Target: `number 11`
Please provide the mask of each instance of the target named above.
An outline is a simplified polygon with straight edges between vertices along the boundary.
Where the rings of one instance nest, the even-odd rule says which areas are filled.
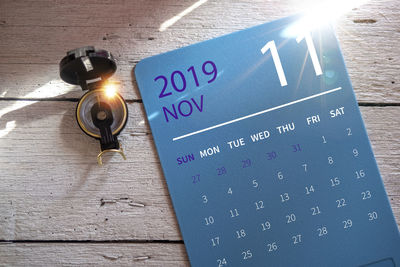
[[[265,54],[270,48],[272,58],[282,87],[287,85],[287,82],[285,74],[282,65],[274,40],[270,41],[266,44],[261,49],[262,54]],[[297,43],[301,42],[304,38],[306,41],[307,47],[313,64],[316,75],[318,76],[322,74],[322,70],[319,62],[315,47],[311,36],[309,32],[305,34],[296,38]]]
[[[322,74],[322,70],[319,62],[315,47],[311,36],[309,32],[308,32],[303,35],[296,38],[297,43],[300,43],[304,38],[306,41],[307,47],[310,54],[311,59],[313,64],[316,75],[317,76],[321,75]]]
[[[265,54],[268,50],[269,48],[271,51],[271,53],[274,64],[282,87],[287,85],[287,81],[285,75],[280,59],[274,40],[270,41],[261,49],[262,54]]]

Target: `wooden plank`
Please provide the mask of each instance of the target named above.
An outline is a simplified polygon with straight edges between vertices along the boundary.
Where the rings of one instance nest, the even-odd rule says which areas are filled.
[[[78,0],[71,0],[67,2],[60,3],[56,0],[27,1],[19,0],[3,0],[1,4],[2,10],[1,14],[1,26],[41,26],[48,27],[52,26],[63,27],[75,26],[84,27],[99,27],[104,28],[113,27],[158,28],[164,22],[179,14],[198,1],[176,0],[151,1],[141,0],[133,1],[115,0],[111,2],[104,1],[88,0],[83,4]],[[221,0],[219,1],[206,1],[176,22],[171,28],[182,28],[186,29],[203,27],[210,28],[227,28],[225,29],[248,27],[262,23],[269,19],[275,19],[316,7],[322,1],[314,0],[299,1],[291,0],[245,0],[239,1]],[[382,18],[387,22],[398,20],[396,0],[382,0],[380,1],[368,1],[364,4],[347,12],[343,15],[351,14],[360,23],[370,24],[374,21],[364,21],[374,19],[378,21]]]
[[[127,153],[127,161],[123,161],[118,155],[108,159],[106,164],[102,167],[97,166],[96,160],[99,144],[82,133],[76,123],[74,113],[76,103],[61,101],[0,101],[0,111],[3,115],[0,122],[0,165],[2,185],[0,189],[0,239],[7,240],[181,240],[171,203],[147,123],[144,119],[143,104],[135,103],[129,104],[130,117],[126,128],[120,138]],[[400,158],[400,145],[398,141],[400,134],[400,126],[399,107],[361,107],[363,113],[379,165],[399,223],[400,221],[400,172],[398,166]]]
[[[78,243],[74,242],[62,243],[51,243],[47,242],[33,243],[19,242],[17,243],[0,243],[0,254],[1,264],[7,266],[108,266],[112,265],[125,266],[190,266],[185,249],[183,244],[169,243],[125,243],[121,242],[115,243]],[[400,202],[396,202],[394,206],[395,208],[395,213],[399,213]]]
[[[190,266],[186,254],[183,244],[159,243],[60,243],[18,243],[0,244],[0,252],[1,266],[112,266],[169,266],[173,267],[178,266]]]
[[[36,98],[53,97],[79,97],[80,91],[71,92],[73,88],[61,82],[58,75],[58,63],[68,49],[90,44],[112,51],[118,60],[120,68],[115,78],[123,82],[122,93],[128,99],[140,99],[132,72],[134,65],[143,58],[259,24],[283,16],[292,14],[317,1],[300,2],[276,1],[245,1],[237,2],[225,1],[207,2],[184,17],[164,32],[159,30],[161,24],[192,4],[186,1],[142,1],[136,2],[116,1],[111,4],[91,1],[84,5],[77,1],[69,1],[61,5],[51,1],[28,2],[24,1],[3,1],[0,16],[0,34],[2,38],[0,45],[0,97],[32,97]],[[400,49],[400,24],[399,7],[394,0],[373,1],[345,15],[338,20],[337,26],[338,36],[342,45],[344,56],[360,102],[377,102],[396,103],[400,102],[400,90],[398,76],[400,69],[400,58],[397,53]],[[42,48],[46,39],[46,49]]]
[[[56,98],[60,99],[71,98],[80,98],[84,93],[79,86],[70,85],[62,81],[59,75],[59,68],[58,64],[0,64],[0,98],[12,98],[33,99]],[[119,91],[127,100],[140,99],[139,91],[138,91],[135,78],[132,74],[134,64],[128,65],[122,64],[118,66],[117,71],[110,80],[119,81]]]
[[[190,266],[185,249],[183,244],[165,243],[89,243],[78,243],[74,242],[62,243],[51,243],[47,242],[33,243],[20,242],[18,243],[0,243],[0,254],[1,264],[7,266],[111,266],[109,265],[128,266]],[[400,207],[400,202],[394,206]]]

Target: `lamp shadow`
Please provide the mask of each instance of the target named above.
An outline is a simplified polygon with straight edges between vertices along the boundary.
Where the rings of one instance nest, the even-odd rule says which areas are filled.
[[[46,154],[50,151],[54,158],[48,158],[49,162],[43,162],[43,164],[48,164],[50,169],[52,164],[60,164],[60,161],[69,163],[74,162],[86,167],[85,175],[79,179],[79,184],[83,184],[86,176],[90,171],[94,164],[97,165],[96,156],[93,151],[99,151],[99,144],[94,140],[82,132],[78,126],[75,117],[76,100],[62,102],[62,99],[70,99],[70,95],[77,95],[73,92],[70,94],[66,94],[59,96],[60,98],[53,101],[25,101],[21,100],[7,101],[1,101],[1,105],[0,111],[6,112],[0,119],[0,131],[4,131],[7,127],[7,122],[12,122],[16,126],[3,136],[1,142],[6,146],[17,139],[18,143],[15,150],[20,150],[21,155],[34,158]],[[88,162],[88,158],[93,158],[93,163],[83,164]],[[45,151],[39,151],[35,148],[43,149]],[[10,109],[9,113],[6,109]]]

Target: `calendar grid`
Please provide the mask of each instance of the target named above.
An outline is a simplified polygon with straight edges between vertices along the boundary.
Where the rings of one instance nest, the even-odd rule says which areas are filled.
[[[375,267],[393,267],[400,264],[400,237],[369,141],[335,35],[332,28],[322,28],[306,34],[304,41],[282,35],[286,27],[295,21],[297,17],[290,17],[150,58],[138,64],[135,71],[142,97],[190,261],[192,266],[280,266],[284,267],[301,266],[351,267],[379,263]]]

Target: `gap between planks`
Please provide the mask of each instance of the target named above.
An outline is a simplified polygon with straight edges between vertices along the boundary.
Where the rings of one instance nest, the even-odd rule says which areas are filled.
[[[24,243],[72,243],[70,244],[77,243],[85,243],[106,244],[112,243],[125,244],[140,244],[157,243],[164,244],[162,243],[175,244],[184,244],[184,240],[144,240],[132,239],[128,239],[126,240],[0,240],[0,245],[3,244]]]
[[[77,102],[81,99],[79,98],[28,98],[8,97],[0,97],[0,101],[45,101],[66,102]],[[358,102],[358,106],[362,106],[367,107],[369,106],[374,107],[391,107],[400,106],[400,103],[394,102],[395,103],[377,102]],[[142,99],[125,99],[126,102],[131,104],[132,103],[143,103]]]

